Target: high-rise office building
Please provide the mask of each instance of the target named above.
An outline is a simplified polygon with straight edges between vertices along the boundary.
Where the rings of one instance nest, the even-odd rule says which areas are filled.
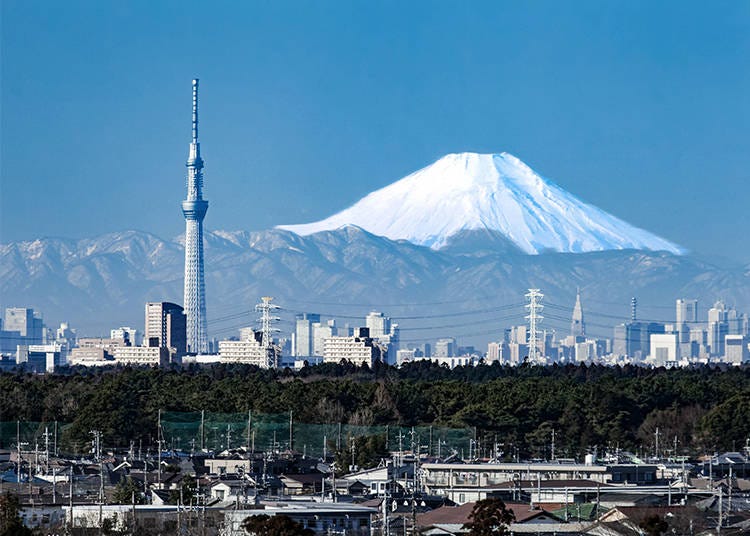
[[[26,338],[26,344],[42,344],[43,338],[44,325],[41,315],[35,312],[33,308],[26,308],[13,307],[5,309],[5,317],[3,327],[4,331],[15,331],[19,332],[20,336]]]
[[[387,352],[383,359],[386,362],[390,364],[396,364],[399,347],[399,333],[398,324],[392,323],[391,318],[386,316],[382,312],[372,311],[365,317],[365,324],[369,331],[372,338],[376,340],[387,348]]]
[[[698,301],[695,299],[676,299],[676,321],[675,330],[678,335],[678,339],[679,343],[690,343],[690,327],[698,322]]]
[[[717,301],[708,311],[708,321],[707,338],[710,354],[716,357],[722,357],[725,353],[725,338],[729,333],[729,311],[723,301]]]
[[[204,272],[203,237],[202,223],[208,208],[208,201],[204,200],[202,195],[203,183],[203,161],[200,155],[200,145],[198,141],[198,79],[193,79],[192,121],[192,136],[187,163],[187,199],[182,202],[182,209],[186,223],[185,242],[184,303],[187,320],[186,328],[187,338],[187,350],[192,353],[206,353],[208,349],[205,293]]]
[[[312,313],[303,313],[296,316],[294,339],[294,346],[293,355],[296,357],[308,357],[313,355],[313,323],[320,323],[320,315]]]
[[[571,325],[571,335],[576,338],[580,337],[585,339],[585,325],[580,296],[580,290],[578,290],[576,296],[576,300],[572,316]]]
[[[312,355],[317,356],[323,356],[324,350],[324,343],[325,339],[338,335],[335,323],[335,320],[332,319],[325,322],[314,322],[312,325]]]
[[[694,323],[698,321],[698,303],[697,299],[676,299],[676,324],[689,323]]]
[[[173,349],[177,357],[186,354],[186,318],[183,308],[176,304],[168,302],[148,302],[145,307],[145,345],[149,347],[164,347]]]
[[[391,318],[385,316],[380,312],[373,311],[368,314],[365,319],[365,324],[367,328],[369,328],[371,337],[375,338],[390,334],[391,328]]]

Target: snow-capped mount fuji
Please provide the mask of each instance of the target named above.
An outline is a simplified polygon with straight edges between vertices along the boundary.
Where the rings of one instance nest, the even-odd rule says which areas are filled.
[[[680,246],[628,223],[594,206],[584,202],[537,173],[519,159],[507,153],[491,154],[460,153],[447,155],[432,164],[366,196],[350,207],[321,221],[307,224],[283,225],[277,227],[304,236],[354,225],[374,234],[394,240],[404,240],[438,250],[451,243],[451,239],[471,231],[487,231],[499,234],[526,254],[540,254],[546,252],[575,253],[627,249],[665,251],[679,255],[685,252]]]

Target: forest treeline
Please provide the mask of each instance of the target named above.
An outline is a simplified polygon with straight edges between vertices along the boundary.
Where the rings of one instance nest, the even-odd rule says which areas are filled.
[[[133,441],[150,442],[159,410],[274,413],[293,411],[296,422],[371,425],[432,425],[476,428],[477,437],[504,443],[506,454],[546,457],[554,428],[558,455],[580,456],[592,447],[653,451],[655,429],[659,428],[662,445],[671,449],[676,437],[679,453],[689,454],[742,449],[750,436],[750,367],[699,367],[687,369],[657,369],[595,366],[507,367],[496,364],[448,369],[429,362],[415,362],[398,369],[382,365],[372,369],[345,364],[308,367],[298,372],[223,365],[166,369],[121,367],[104,369],[75,368],[64,374],[38,375],[23,373],[0,373],[0,421],[36,421],[68,423],[62,437],[63,447],[88,443],[91,429],[103,430],[105,445],[127,446]]]

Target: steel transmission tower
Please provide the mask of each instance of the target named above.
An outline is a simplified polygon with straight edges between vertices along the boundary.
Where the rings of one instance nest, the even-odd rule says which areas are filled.
[[[187,199],[182,202],[182,208],[186,223],[185,244],[184,305],[186,316],[186,331],[187,351],[191,353],[207,353],[207,329],[204,274],[203,235],[202,223],[208,208],[208,202],[202,198],[203,178],[203,161],[200,155],[200,145],[198,141],[198,79],[193,79],[192,84],[192,136],[187,163]]]
[[[544,296],[539,289],[528,289],[529,291],[525,296],[530,302],[525,306],[529,313],[525,318],[529,321],[528,352],[529,363],[537,364],[539,360],[538,341],[539,343],[538,329],[538,325],[544,318],[539,314],[543,308],[541,301]]]
[[[278,368],[278,355],[272,341],[272,333],[279,332],[279,330],[271,327],[273,322],[274,323],[281,319],[276,316],[272,316],[271,312],[280,308],[280,307],[271,303],[273,297],[262,297],[262,302],[255,307],[256,311],[261,313],[259,320],[261,324],[261,335],[262,333],[261,345],[265,354],[268,365],[268,368]]]

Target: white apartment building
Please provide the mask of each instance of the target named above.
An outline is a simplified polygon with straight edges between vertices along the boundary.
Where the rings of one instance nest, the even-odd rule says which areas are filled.
[[[170,352],[169,348],[161,347],[120,346],[112,348],[111,352],[114,359],[115,363],[124,364],[155,366],[164,366],[170,363]]]
[[[441,356],[421,357],[415,357],[414,360],[430,361],[442,366],[446,366],[451,369],[461,366],[475,366],[479,363],[480,359],[478,356],[472,355],[465,355],[463,356],[457,356],[445,357]]]
[[[399,366],[405,363],[409,362],[414,361],[417,352],[413,349],[402,349],[397,351],[396,363],[398,367]]]
[[[653,362],[654,366],[664,366],[670,363],[677,363],[680,359],[680,349],[678,333],[665,333],[663,334],[651,334],[650,339],[650,345],[649,360]]]
[[[730,364],[737,365],[750,362],[750,351],[749,346],[750,340],[748,337],[741,335],[725,335],[725,361]]]
[[[238,363],[256,365],[263,368],[268,368],[269,365],[267,356],[260,342],[254,337],[244,340],[225,340],[219,341],[219,358],[220,362],[231,363]]]
[[[138,329],[125,326],[110,330],[110,338],[128,341],[131,346],[140,346],[142,343],[142,334]]]
[[[90,366],[114,364],[108,351],[101,347],[81,347],[77,348],[73,348],[68,356],[68,361],[71,366],[79,365]]]
[[[366,364],[372,368],[375,362],[381,359],[381,349],[371,338],[362,336],[333,336],[324,340],[324,348],[323,352],[324,362],[337,363],[343,360],[346,360],[358,365]]]

